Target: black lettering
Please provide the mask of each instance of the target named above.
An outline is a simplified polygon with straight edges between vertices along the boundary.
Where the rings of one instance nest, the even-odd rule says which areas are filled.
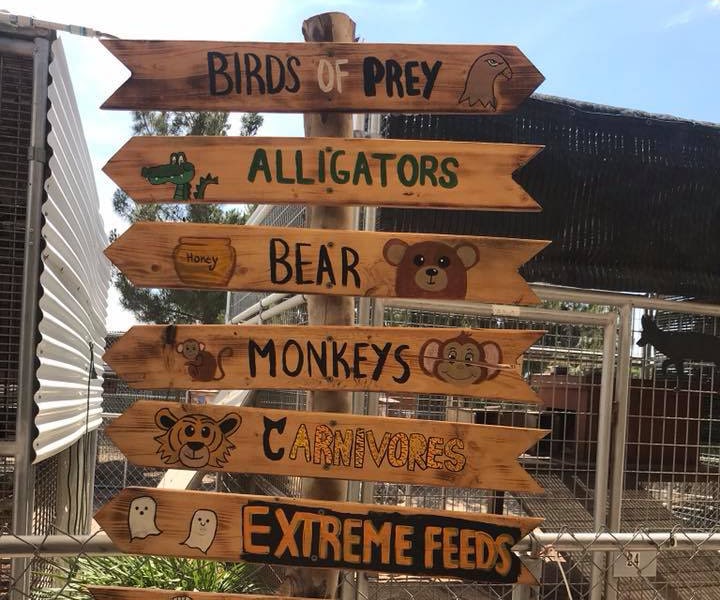
[[[303,172],[303,156],[301,150],[296,150],[295,155],[295,159],[296,173],[297,183],[305,185],[314,183],[314,179],[304,177]]]
[[[233,55],[233,59],[235,80],[235,93],[239,94],[242,93],[242,75],[240,63],[240,55],[236,51]]]
[[[350,175],[349,171],[345,170],[337,170],[337,161],[340,156],[345,155],[345,151],[341,150],[338,150],[332,153],[330,161],[330,176],[332,180],[336,183],[341,184],[347,183],[350,179]]]
[[[434,85],[440,69],[442,65],[442,61],[436,61],[432,67],[428,70],[428,65],[425,61],[421,61],[421,68],[427,80],[423,90],[423,96],[425,99],[429,99],[432,93]]]
[[[412,154],[405,154],[398,159],[397,166],[397,170],[399,181],[405,186],[409,187],[414,186],[417,182],[419,174],[419,168],[417,159]],[[407,177],[405,171],[405,166],[409,164],[411,168],[411,173],[410,177]]]
[[[252,95],[252,79],[255,79],[258,89],[259,94],[265,94],[265,83],[259,72],[261,68],[261,62],[259,57],[253,53],[245,53],[244,56],[245,78],[246,82],[246,95]],[[250,63],[251,58],[255,63],[252,67]]]
[[[280,58],[271,54],[265,55],[265,63],[267,90],[269,94],[275,94],[283,90],[285,86],[285,68],[284,64]],[[277,65],[279,70],[279,74],[277,83],[274,82],[274,75],[273,64]]]
[[[312,264],[311,261],[302,261],[302,247],[309,247],[312,245],[308,243],[295,243],[295,281],[299,284],[310,284],[314,282],[310,279],[303,279],[303,266]]]
[[[348,275],[352,274],[354,283],[356,288],[360,288],[361,283],[359,274],[355,269],[359,262],[359,254],[352,248],[343,246],[341,250],[342,270],[342,286],[348,286]]]
[[[289,245],[283,240],[279,238],[271,238],[269,249],[270,270],[271,282],[277,284],[283,284],[288,282],[292,277],[292,269],[290,263],[286,259],[289,254]],[[285,273],[282,278],[278,276],[277,265],[281,265],[285,269]],[[282,254],[278,254],[278,245],[282,250]]]
[[[311,342],[307,342],[308,372],[309,376],[313,377],[312,364],[313,360],[323,378],[327,377],[327,343],[323,340],[320,347],[321,349],[319,353],[315,347]]]
[[[256,354],[260,356],[260,358],[269,358],[269,367],[268,372],[271,377],[276,377],[276,360],[275,345],[273,340],[269,340],[262,349],[253,339],[248,339],[248,355],[250,376],[255,377],[257,372],[256,363]]]
[[[275,154],[276,154],[276,174],[278,183],[287,184],[291,184],[295,183],[295,179],[284,177],[283,173],[283,169],[282,150],[278,149]]]
[[[363,77],[364,93],[366,97],[372,97],[376,96],[376,85],[381,82],[385,74],[385,70],[381,61],[374,57],[366,57],[363,61]]]
[[[430,179],[432,187],[437,185],[437,179],[435,173],[438,167],[438,162],[437,158],[431,155],[423,155],[420,157],[419,182],[420,185],[425,185],[426,178]]]
[[[386,89],[388,97],[393,97],[393,87],[397,88],[397,94],[400,98],[404,97],[403,85],[401,80],[403,72],[402,68],[398,62],[390,58],[386,63],[387,76],[386,77]]]
[[[326,246],[323,243],[320,247],[318,258],[318,265],[316,277],[316,284],[319,285],[323,283],[324,277],[327,273],[329,283],[335,285],[336,281],[335,279],[331,260]]]
[[[359,152],[357,156],[353,177],[352,185],[357,185],[361,175],[365,177],[365,181],[366,185],[373,185],[372,177],[367,159],[364,152]]]
[[[208,72],[209,82],[209,92],[211,96],[221,95],[225,95],[231,92],[233,84],[232,78],[226,72],[228,66],[228,62],[226,56],[219,52],[212,51],[207,53]],[[217,84],[217,75],[224,77],[225,83],[224,89],[219,90]],[[215,65],[218,60],[219,64]]]
[[[344,377],[349,378],[351,370],[348,363],[343,356],[347,347],[347,343],[343,343],[338,352],[338,342],[333,341],[332,347],[333,377],[339,377],[339,364],[342,364],[345,372]]]
[[[395,359],[403,368],[403,372],[401,376],[397,377],[393,376],[393,380],[397,383],[401,384],[406,382],[409,378],[411,373],[410,368],[408,364],[402,356],[402,352],[409,349],[409,345],[402,344],[395,349],[394,355]]]
[[[440,186],[447,189],[456,187],[458,180],[457,173],[447,168],[451,165],[458,169],[459,165],[459,161],[453,157],[446,157],[440,164],[440,168],[444,175],[439,178],[439,182]]]
[[[269,184],[272,180],[272,175],[269,166],[266,151],[262,148],[257,148],[254,153],[248,174],[248,181],[252,183],[255,181],[258,171],[262,171],[265,177],[265,181]]]
[[[299,78],[296,72],[293,67],[293,62],[299,67],[301,63],[298,57],[290,55],[287,60],[288,82],[292,79],[293,81],[292,85],[287,85],[285,89],[290,93],[295,93],[299,90],[300,86]]]
[[[304,355],[301,347],[298,342],[290,338],[283,347],[282,358],[282,369],[288,376],[293,377],[297,376],[303,368],[304,362]],[[297,354],[297,363],[295,369],[291,370],[288,365],[288,352],[290,347],[294,347]]]
[[[413,75],[413,69],[419,66],[419,61],[408,61],[405,65],[404,69],[405,75],[405,80],[406,92],[408,96],[417,96],[421,94],[421,90],[414,86],[419,82],[419,77]]]
[[[353,371],[355,379],[363,379],[367,377],[367,375],[361,372],[361,363],[368,360],[366,356],[362,356],[360,353],[361,350],[369,347],[369,343],[360,342],[354,345],[353,360]]]
[[[372,349],[376,352],[378,356],[378,360],[375,368],[373,373],[371,377],[373,381],[378,381],[382,374],[382,370],[392,347],[392,343],[388,342],[381,348],[375,344],[372,344]]]
[[[263,435],[263,451],[266,457],[270,460],[277,461],[282,459],[284,455],[284,448],[280,448],[279,450],[273,450],[270,445],[270,435],[273,430],[277,430],[281,434],[283,433],[286,425],[287,420],[286,416],[276,421],[272,420],[267,417],[263,417],[264,430]]]
[[[387,161],[396,158],[397,155],[393,153],[372,153],[371,157],[380,161],[380,179],[381,187],[387,187]]]

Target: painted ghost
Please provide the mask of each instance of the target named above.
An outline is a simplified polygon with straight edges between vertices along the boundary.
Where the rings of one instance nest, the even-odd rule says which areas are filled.
[[[200,549],[205,554],[213,542],[216,534],[217,526],[217,517],[214,511],[204,509],[200,509],[195,511],[192,518],[188,535],[182,544],[192,548]]]
[[[490,108],[494,111],[498,107],[494,88],[497,77],[502,75],[507,81],[513,77],[513,72],[503,56],[496,53],[487,53],[477,58],[470,68],[466,80],[464,89],[458,100],[459,104],[465,101],[472,107],[479,102],[483,108]]]
[[[143,539],[152,535],[158,535],[162,533],[156,526],[156,502],[151,496],[141,496],[131,501],[128,517],[130,536],[130,542],[134,539]]]

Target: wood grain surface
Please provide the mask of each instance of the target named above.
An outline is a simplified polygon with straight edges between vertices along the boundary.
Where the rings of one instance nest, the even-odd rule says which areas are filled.
[[[506,238],[264,227],[185,223],[140,222],[134,224],[106,249],[105,254],[137,287],[276,291],[329,295],[449,299],[508,304],[537,304],[539,300],[518,272],[518,268],[547,245],[547,241]]]
[[[520,355],[543,335],[544,331],[524,330],[405,328],[328,326],[172,325],[145,325],[133,327],[106,351],[104,359],[131,387],[142,389],[269,389],[350,390],[441,394],[484,397],[535,403],[541,401],[519,373]]]
[[[547,430],[434,421],[259,408],[180,404],[173,402],[138,401],[107,428],[108,435],[129,461],[142,466],[278,475],[286,475],[474,488],[541,493],[542,489],[518,463],[517,457],[547,434]]]
[[[237,594],[157,589],[159,588],[137,588],[114,586],[86,586],[91,595],[97,600],[291,600],[289,597],[265,594]],[[302,598],[292,597],[292,600],[308,600]]]
[[[281,112],[370,112],[503,113],[513,110],[541,84],[544,78],[517,47],[505,45],[365,44],[345,43],[244,43],[209,41],[105,40],[100,42],[131,71],[131,77],[103,104],[103,108],[138,110],[154,109]]]
[[[405,574],[449,576],[480,581],[537,583],[510,548],[542,522],[540,518],[456,512],[405,507],[230,494],[137,488],[126,488],[100,509],[94,518],[122,552],[264,563],[306,567],[343,568]]]
[[[331,138],[280,138],[208,136],[167,137],[144,136],[131,138],[105,165],[104,172],[137,203],[178,202],[259,203],[400,206],[525,211],[538,211],[540,207],[511,176],[536,155],[543,146],[518,144]],[[186,182],[177,186],[178,174],[184,174]],[[181,152],[181,164],[176,163]]]

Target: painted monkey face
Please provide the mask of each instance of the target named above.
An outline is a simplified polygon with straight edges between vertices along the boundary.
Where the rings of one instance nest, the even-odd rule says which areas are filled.
[[[495,343],[491,341],[480,343],[467,334],[463,334],[445,341],[434,339],[426,341],[420,351],[420,366],[426,374],[456,385],[470,385],[494,378],[500,371],[499,367],[493,368],[501,362],[502,355],[500,347]]]
[[[196,359],[199,354],[204,348],[204,344],[192,338],[190,338],[179,344],[178,343],[177,349],[178,353],[181,353],[186,359],[191,360]]]
[[[221,466],[226,462],[229,455],[229,451],[235,447],[228,439],[240,426],[242,419],[238,414],[234,413],[227,414],[221,421],[215,421],[212,417],[199,414],[185,415],[177,419],[168,409],[162,408],[155,417],[156,425],[165,430],[164,434],[155,438],[161,445],[160,449],[161,455],[167,464],[179,462],[186,467],[195,469],[202,468],[208,465],[215,466]]]
[[[476,342],[472,341],[464,343],[457,341],[450,341],[444,348],[442,358],[445,359],[439,361],[436,368],[438,377],[446,381],[452,383],[464,384],[476,381],[482,377],[483,373],[486,369],[478,363],[484,359],[480,348]]]

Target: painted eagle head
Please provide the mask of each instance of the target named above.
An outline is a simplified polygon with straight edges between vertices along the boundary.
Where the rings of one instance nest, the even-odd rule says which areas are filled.
[[[492,52],[481,55],[477,58],[469,69],[464,89],[458,100],[458,104],[467,101],[470,106],[474,106],[479,102],[483,108],[489,108],[496,111],[495,81],[500,76],[507,80],[511,79],[513,74],[512,70],[504,57],[497,53]]]

